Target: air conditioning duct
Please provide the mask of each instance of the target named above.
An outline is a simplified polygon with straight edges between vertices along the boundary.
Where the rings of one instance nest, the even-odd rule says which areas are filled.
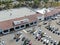
[[[24,23],[29,22],[29,19],[27,18],[22,20]]]
[[[14,25],[17,25],[22,23],[19,21],[14,21]]]

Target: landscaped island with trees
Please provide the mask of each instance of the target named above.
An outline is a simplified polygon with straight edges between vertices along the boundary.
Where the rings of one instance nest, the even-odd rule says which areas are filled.
[[[0,0],[0,10],[6,9],[17,8],[25,6],[25,7],[38,8],[42,8],[47,7],[45,8],[51,7],[55,7],[60,6],[60,1],[58,0]]]

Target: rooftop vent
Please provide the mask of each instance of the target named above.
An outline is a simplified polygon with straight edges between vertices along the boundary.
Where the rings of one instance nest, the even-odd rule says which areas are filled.
[[[18,25],[22,23],[26,23],[29,22],[29,19],[28,18],[21,20],[12,22],[15,24],[13,25]]]
[[[22,20],[24,23],[29,22],[29,19],[27,18]]]
[[[36,18],[39,20],[44,20],[44,16],[40,16]]]
[[[14,25],[17,25],[22,23],[19,21],[14,21]]]

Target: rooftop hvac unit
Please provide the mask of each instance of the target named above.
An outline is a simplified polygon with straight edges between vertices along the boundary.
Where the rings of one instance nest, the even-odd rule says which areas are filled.
[[[41,17],[36,17],[39,19],[41,19]]]
[[[22,23],[19,21],[14,21],[14,25],[17,25]]]
[[[29,22],[29,19],[25,18],[27,19],[23,19],[24,24],[25,22]]]
[[[44,20],[44,16],[39,16],[41,17],[37,17],[38,20]]]

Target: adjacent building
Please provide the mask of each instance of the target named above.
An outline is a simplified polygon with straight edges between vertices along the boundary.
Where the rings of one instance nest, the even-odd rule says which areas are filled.
[[[37,25],[37,20],[41,18],[42,16],[42,14],[38,13],[35,12],[29,9],[30,8],[22,7],[24,8],[14,9],[2,11],[0,11],[0,34],[3,33],[1,34],[6,34],[11,32],[14,31],[21,30],[25,28]]]
[[[0,34],[7,34],[11,32],[21,30],[29,27],[36,26],[37,25],[39,21],[47,20],[51,18],[52,17],[56,17],[54,16],[60,15],[60,9],[56,9],[49,11],[51,12],[47,12],[44,14],[38,13],[40,12],[32,11],[31,9],[24,7],[16,9],[12,9],[1,11],[0,12]]]

